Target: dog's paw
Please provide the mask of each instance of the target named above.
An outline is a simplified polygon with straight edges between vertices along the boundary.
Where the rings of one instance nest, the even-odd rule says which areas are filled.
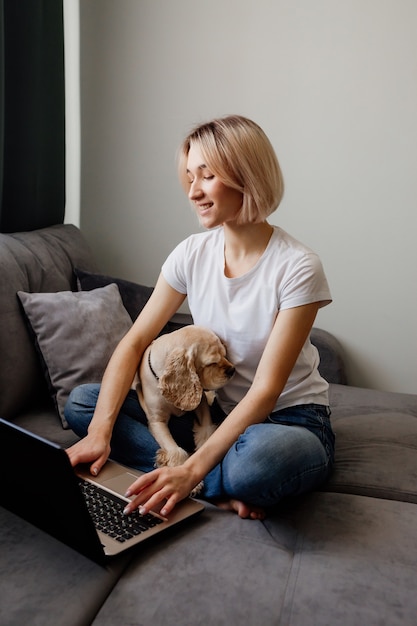
[[[186,451],[179,447],[174,451],[169,452],[163,449],[159,449],[157,452],[155,466],[158,467],[164,467],[166,466],[171,467],[181,465],[185,462],[189,455]]]
[[[200,494],[203,489],[204,486],[204,482],[202,481],[201,480],[191,492],[190,495],[192,497],[196,497]]]

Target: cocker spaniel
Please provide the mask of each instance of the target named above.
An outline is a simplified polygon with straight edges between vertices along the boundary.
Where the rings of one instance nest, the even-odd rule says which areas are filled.
[[[206,392],[212,392],[224,386],[233,376],[235,369],[231,362],[226,358],[226,348],[214,332],[200,326],[190,325],[159,337],[145,350],[138,371],[136,389],[140,403],[147,417],[149,430],[161,447],[156,454],[156,467],[181,465],[188,457],[188,453],[175,442],[168,428],[169,419],[173,416],[178,416],[188,411],[195,411],[196,417],[194,425],[194,442],[197,450],[216,429],[211,419]],[[202,483],[192,492],[195,496],[201,489]]]

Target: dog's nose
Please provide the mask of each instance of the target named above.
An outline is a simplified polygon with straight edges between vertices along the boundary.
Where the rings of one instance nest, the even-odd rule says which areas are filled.
[[[233,366],[229,366],[225,371],[226,374],[228,378],[230,378],[234,375],[235,371],[235,367]]]

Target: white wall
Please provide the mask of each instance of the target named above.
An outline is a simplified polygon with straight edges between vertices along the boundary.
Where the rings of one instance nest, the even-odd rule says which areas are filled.
[[[240,113],[253,118],[266,130],[277,151],[287,184],[284,202],[272,219],[320,253],[333,292],[334,303],[319,314],[316,325],[333,332],[344,345],[351,381],[358,385],[396,391],[417,392],[417,291],[416,287],[417,109],[417,2],[411,0],[213,0],[80,0],[82,160],[81,201],[81,227],[92,244],[104,271],[146,284],[154,284],[164,258],[176,243],[199,228],[177,181],[174,159],[178,142],[194,123],[228,113]]]

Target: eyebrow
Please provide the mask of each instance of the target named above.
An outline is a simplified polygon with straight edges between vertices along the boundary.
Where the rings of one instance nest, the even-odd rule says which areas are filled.
[[[207,169],[207,165],[203,163],[204,164],[199,165],[197,169]],[[189,174],[191,173],[189,169],[187,167],[186,173]]]

